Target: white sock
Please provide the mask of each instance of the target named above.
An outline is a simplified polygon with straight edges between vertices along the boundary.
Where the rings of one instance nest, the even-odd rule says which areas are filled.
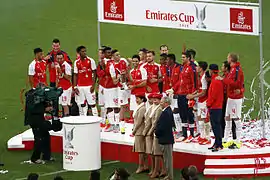
[[[224,122],[226,122],[224,136],[224,142],[227,142],[231,131],[232,129],[232,121],[230,120],[226,121]]]
[[[106,124],[105,123],[106,119],[105,120],[106,116],[105,108],[102,106],[100,107],[101,111],[100,116],[102,119],[102,123]],[[104,116],[105,116],[105,117],[104,117]]]
[[[242,130],[241,122],[242,121],[238,120],[233,121],[235,122],[236,128],[236,142],[239,143],[240,143],[241,134]]]
[[[81,105],[78,106],[79,110],[79,115],[82,116],[87,116],[88,106],[86,105],[85,107],[81,107]]]
[[[107,116],[108,120],[111,125],[115,124],[114,117],[114,111],[110,112],[107,114]]]
[[[181,128],[181,125],[179,121],[180,117],[178,113],[177,114],[173,114],[174,118],[175,125],[176,127],[176,131],[179,132],[180,132]]]
[[[208,123],[204,123],[204,127],[205,135],[206,139],[210,140],[210,131],[211,127],[210,122],[206,122]]]
[[[125,132],[125,121],[121,121],[120,124],[120,130],[121,132]]]
[[[119,124],[120,118],[120,113],[114,113],[115,123],[118,124]]]
[[[203,138],[205,138],[205,134],[204,125],[204,121],[202,120],[197,122],[199,123],[198,124],[197,129],[198,129],[200,133],[200,137]]]
[[[98,111],[96,106],[92,107],[91,108],[93,117],[94,116],[98,116]]]

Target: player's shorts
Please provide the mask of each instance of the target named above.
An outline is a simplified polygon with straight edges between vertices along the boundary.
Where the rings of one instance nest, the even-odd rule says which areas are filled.
[[[72,91],[72,87],[68,88],[70,89],[65,90],[64,89],[62,94],[59,98],[59,104],[63,106],[66,106],[71,104],[71,97]]]
[[[118,87],[114,88],[104,88],[104,96],[105,104],[105,108],[118,108],[120,107],[118,95]]]
[[[99,84],[98,93],[98,103],[100,106],[104,106],[105,102],[104,101],[104,87],[100,85]]]
[[[174,99],[172,96],[171,101],[171,108],[173,109],[178,108],[178,106],[177,99]]]
[[[96,97],[95,92],[91,93],[90,90],[91,86],[78,86],[79,94],[75,96],[75,100],[78,105],[83,104],[84,104],[85,100],[86,100],[89,105],[95,105],[96,103]]]
[[[130,97],[130,110],[132,111],[136,110],[138,105],[137,106],[136,100],[136,96],[133,94],[131,94]]]
[[[205,101],[201,103],[199,101],[198,103],[197,112],[197,116],[201,117],[201,119],[206,119],[207,118],[208,110],[207,106],[206,105],[206,101]]]
[[[118,93],[119,103],[120,107],[122,105],[127,105],[128,104],[129,94],[128,90],[121,90],[121,88],[118,88]]]
[[[235,118],[241,119],[242,107],[243,99],[232,99],[228,98],[227,103],[225,116],[228,117],[233,118],[237,119]]]

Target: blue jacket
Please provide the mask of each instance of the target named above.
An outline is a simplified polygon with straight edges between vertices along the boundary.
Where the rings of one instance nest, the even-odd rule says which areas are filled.
[[[169,144],[174,144],[173,128],[175,127],[174,119],[172,110],[170,106],[169,106],[162,112],[160,117],[158,120],[155,131],[155,134],[158,139],[159,144],[164,144],[162,145]]]

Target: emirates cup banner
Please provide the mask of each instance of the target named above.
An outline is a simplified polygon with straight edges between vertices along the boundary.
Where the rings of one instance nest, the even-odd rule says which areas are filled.
[[[168,0],[98,0],[98,17],[100,22],[115,23],[133,25],[157,27],[173,28],[180,29],[216,32],[231,33],[236,34],[255,35],[259,35],[259,11],[258,7],[250,6],[233,5],[212,3],[187,2]]]

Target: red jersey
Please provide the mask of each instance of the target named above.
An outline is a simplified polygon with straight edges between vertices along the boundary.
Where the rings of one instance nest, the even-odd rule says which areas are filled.
[[[222,109],[223,104],[224,96],[222,89],[223,89],[223,85],[222,81],[218,80],[216,80],[217,74],[213,74],[215,75],[212,75],[212,79],[210,85],[208,93],[207,103],[207,107],[211,109]]]
[[[166,92],[166,90],[170,89],[170,83],[169,78],[170,80],[169,75],[169,67],[166,65],[161,65],[160,67],[160,71],[161,73],[163,86],[162,87],[162,92]]]
[[[158,79],[160,75],[161,77],[160,69],[160,65],[156,63],[146,63],[146,64],[142,66],[142,67],[146,69],[147,73],[147,86],[149,86],[150,87],[152,91],[146,93],[159,93],[158,82],[151,83],[150,80],[153,78]]]
[[[103,87],[108,88],[114,88],[118,87],[118,85],[113,83],[113,81],[112,77],[118,77],[116,76],[120,73],[116,70],[115,65],[116,64],[112,61],[107,61],[107,63],[105,69],[105,86]]]
[[[78,74],[77,86],[92,86],[93,84],[93,71],[96,70],[96,66],[95,61],[91,58],[87,57],[83,60],[79,59],[75,61],[74,66],[74,73],[77,74]]]
[[[195,66],[189,63],[187,63],[181,67],[181,72],[180,74],[178,83],[174,86],[174,91],[176,92],[175,94],[181,95],[185,95],[194,93],[198,88],[198,83],[197,79],[198,77]]]
[[[202,76],[201,76],[199,81],[198,82],[198,88],[199,86],[198,92],[200,93],[204,90],[206,90],[206,94],[205,95],[198,98],[198,102],[202,103],[206,101],[207,100],[208,90],[207,92],[208,88],[208,83],[205,77],[205,73],[204,72]]]
[[[105,68],[104,70],[100,64],[97,66],[97,76],[99,81],[99,85],[102,85],[100,86],[105,87],[105,83],[107,82],[105,82],[106,78],[105,79],[106,75],[105,77],[106,73],[105,75]]]
[[[225,77],[223,81],[224,83],[227,87],[227,94],[228,98],[235,99],[240,99],[244,97],[244,75],[241,67],[239,61],[232,66],[231,65],[231,69],[227,77]],[[240,92],[239,94],[234,91],[238,89],[240,90]]]
[[[180,71],[181,67],[181,64],[179,64],[175,63],[172,67],[169,67],[169,82],[170,88],[172,88],[178,83],[181,70]]]
[[[62,53],[64,56],[64,60],[70,64],[71,66],[72,64],[72,63],[67,53],[63,51],[60,50],[58,51],[57,52],[52,50],[53,51],[51,51],[47,54],[52,56],[51,57],[50,61],[47,62],[49,70],[50,82],[56,82],[56,71],[55,67],[52,67],[52,63],[57,62],[56,56],[58,53]]]
[[[72,68],[70,64],[68,64],[65,60],[64,63],[60,65],[61,70],[62,74],[58,74],[59,84],[58,82],[58,87],[60,87],[64,90],[66,90],[70,88],[72,86],[71,81],[65,78],[64,79],[64,75],[68,75],[71,76],[72,74]]]
[[[142,81],[147,80],[147,73],[145,69],[143,68],[140,68],[136,69],[132,69],[130,72],[132,79],[131,85],[137,85],[141,83]],[[140,88],[135,88],[131,90],[131,94],[135,95],[138,94],[142,94],[146,92],[146,87],[138,87]]]
[[[29,66],[28,73],[29,76],[33,76],[34,80],[34,85],[33,83],[34,88],[40,83],[45,83],[43,84],[47,85],[46,78],[46,61],[42,60],[42,61],[33,60],[30,64]]]

